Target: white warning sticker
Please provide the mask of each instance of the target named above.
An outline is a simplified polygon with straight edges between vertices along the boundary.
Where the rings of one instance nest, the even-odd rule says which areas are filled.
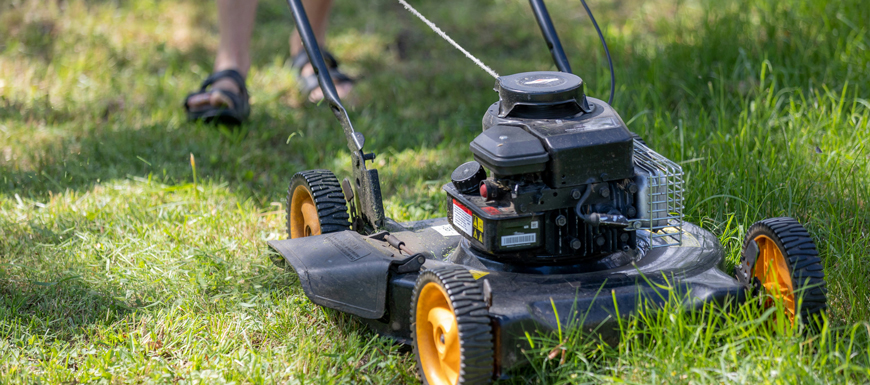
[[[470,236],[473,236],[473,218],[471,210],[466,207],[454,199],[453,202],[453,222],[456,227]]]
[[[443,236],[456,236],[460,235],[451,225],[447,224],[448,225],[435,226],[431,227],[431,228],[439,233]]]

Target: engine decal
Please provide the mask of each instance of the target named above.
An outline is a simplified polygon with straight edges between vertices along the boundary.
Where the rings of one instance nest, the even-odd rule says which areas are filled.
[[[475,280],[477,280],[491,273],[483,271],[470,269],[467,271],[469,271]]]
[[[362,250],[350,247],[344,244],[335,238],[338,237],[329,237],[325,239],[336,248],[343,255],[348,258],[351,262],[355,262],[371,254],[370,250]]]
[[[460,203],[454,199],[453,202],[453,222],[454,226],[464,232],[469,236],[473,236],[473,216],[471,210]]]
[[[473,238],[482,243],[484,242],[483,237],[484,239],[484,223],[483,219],[475,215],[473,217],[474,229],[473,234]]]
[[[501,246],[514,246],[532,244],[536,243],[536,233],[529,233],[525,234],[519,234],[501,237]]]
[[[435,226],[431,227],[431,228],[439,233],[443,236],[456,236],[460,235],[452,226],[448,224],[448,225]]]

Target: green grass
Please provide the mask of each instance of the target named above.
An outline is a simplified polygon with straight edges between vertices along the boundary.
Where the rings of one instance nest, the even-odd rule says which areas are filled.
[[[237,133],[186,123],[180,101],[209,73],[217,32],[213,3],[197,1],[43,1],[19,0],[0,4],[0,383],[153,382],[216,383],[415,383],[414,356],[366,331],[355,319],[311,305],[292,276],[269,263],[265,241],[284,237],[283,192],[294,171],[326,167],[348,176],[349,156],[337,123],[326,108],[301,104],[288,68],[289,13],[281,0],[260,3],[251,76],[253,111],[250,123]],[[607,347],[568,329],[562,336],[531,336],[536,346],[527,353],[533,363],[513,380],[520,383],[870,383],[870,124],[870,9],[863,0],[628,1],[592,1],[591,6],[606,33],[618,72],[615,106],[632,129],[686,170],[686,218],[719,236],[733,265],[746,230],[754,221],[781,214],[799,218],[817,241],[829,283],[828,321],[821,333],[808,335],[750,303],[729,311],[713,308],[687,315],[677,310],[677,299],[659,312],[639,315],[623,325],[623,344]],[[348,105],[356,129],[367,136],[367,148],[377,152],[388,215],[400,221],[445,216],[440,188],[456,165],[471,158],[467,143],[479,133],[481,113],[496,99],[490,78],[393,2],[338,2],[331,22],[330,45],[350,73],[361,78]],[[526,3],[520,0],[452,1],[413,3],[459,42],[500,74],[553,68]],[[609,79],[599,43],[578,2],[551,2],[550,9],[576,72],[586,79],[588,94],[606,99]],[[196,158],[196,182],[191,165],[191,153]]]

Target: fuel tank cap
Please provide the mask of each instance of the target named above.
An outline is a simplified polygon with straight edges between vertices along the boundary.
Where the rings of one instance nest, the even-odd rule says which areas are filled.
[[[463,164],[456,168],[451,175],[451,181],[459,192],[466,194],[471,193],[477,190],[480,184],[487,177],[486,172],[480,164],[476,161],[471,161]]]
[[[574,74],[552,71],[535,71],[503,76],[497,79],[495,88],[499,94],[499,117],[506,117],[513,114],[517,117],[536,118],[557,118],[582,112],[588,112],[589,108],[585,98],[583,80]]]

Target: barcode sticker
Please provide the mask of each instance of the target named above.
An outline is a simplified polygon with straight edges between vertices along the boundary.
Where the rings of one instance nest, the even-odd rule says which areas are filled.
[[[530,233],[526,234],[520,234],[508,236],[501,236],[501,246],[512,246],[528,244],[532,244],[536,242],[536,233]]]
[[[471,210],[466,207],[454,199],[453,202],[453,223],[456,227],[470,236],[473,236],[473,219],[472,215]]]

